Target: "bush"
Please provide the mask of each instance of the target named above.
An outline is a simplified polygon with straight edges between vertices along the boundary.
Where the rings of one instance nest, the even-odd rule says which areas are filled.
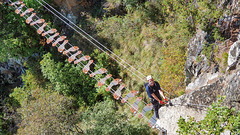
[[[94,104],[96,101],[96,94],[95,87],[96,81],[91,78],[83,73],[81,68],[79,67],[81,66],[76,66],[67,62],[56,62],[52,59],[52,55],[49,53],[45,55],[44,54],[43,59],[40,63],[43,76],[49,80],[53,86],[54,91],[56,91],[63,94],[67,96],[73,96],[77,101],[79,106],[90,105]]]
[[[218,102],[212,104],[210,108],[208,108],[207,113],[204,119],[200,121],[197,121],[193,118],[195,117],[189,117],[189,120],[187,121],[183,118],[181,116],[178,122],[179,129],[177,132],[180,134],[218,134],[222,133],[227,130],[228,130],[232,133],[230,134],[236,134],[240,133],[240,112],[236,112],[234,108],[232,108],[230,109],[224,106],[222,106],[223,98],[220,98]]]
[[[96,104],[93,108],[86,111],[81,115],[81,124],[80,124],[84,132],[87,134],[97,135],[102,134],[106,135],[109,134],[114,135],[112,134],[121,135],[135,135],[139,134],[144,135],[150,134],[150,129],[145,123],[145,125],[138,123],[133,124],[129,121],[128,120],[127,114],[123,112],[118,112],[117,109],[112,101],[104,101],[106,102],[101,102]]]
[[[40,38],[35,29],[25,23],[25,19],[21,17],[17,14],[14,11],[11,7],[7,5],[1,4],[0,7],[0,17],[1,15],[0,24],[0,30],[1,28],[0,35],[0,41],[1,39],[0,48],[1,53],[0,58],[0,62],[4,62],[9,58],[17,58],[28,57],[32,55],[34,53],[40,53],[43,51],[43,47],[40,43]],[[33,0],[23,0],[23,1],[29,8],[33,6],[35,10],[44,14],[45,13],[44,19],[47,21],[51,18],[52,20],[52,17],[47,14],[46,15],[46,10],[42,10],[40,4]]]
[[[21,113],[22,119],[21,123],[19,125],[18,134],[64,134],[72,132],[74,132],[75,126],[75,125],[78,121],[77,116],[73,108],[74,104],[73,103],[73,99],[60,95],[55,92],[49,92],[46,90],[42,90],[38,89],[36,90],[32,90],[37,94],[33,96],[35,98],[30,100],[26,100],[21,103],[22,107],[18,109],[18,112]]]
[[[100,98],[112,98],[112,96],[109,96],[109,92],[105,92],[105,87],[99,88],[97,86],[97,81],[93,78],[89,77],[89,74],[86,74],[82,72],[82,68],[80,66],[68,63],[67,61],[65,62],[57,62],[53,59],[51,54],[49,53],[45,55],[44,54],[43,59],[40,63],[42,72],[44,77],[48,79],[50,81],[54,88],[54,90],[65,95],[69,96],[73,96],[77,101],[79,106],[91,105],[95,104],[98,100],[103,100]],[[99,67],[94,67],[96,71],[100,67],[101,68],[106,68],[110,74],[111,73],[114,77],[118,75],[118,65],[117,65],[103,53],[98,52],[100,51],[95,51],[92,55],[94,61]],[[104,75],[96,75],[99,77],[104,77]],[[84,62],[85,65],[88,62]],[[108,80],[109,84],[110,80]]]

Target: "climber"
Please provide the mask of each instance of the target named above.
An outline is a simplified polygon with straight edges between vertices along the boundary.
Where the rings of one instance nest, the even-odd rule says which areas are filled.
[[[154,110],[156,118],[157,118],[157,122],[156,122],[159,126],[160,121],[159,120],[159,116],[158,111],[160,108],[164,103],[161,100],[163,99],[159,96],[161,95],[165,101],[165,103],[166,105],[168,101],[165,97],[158,82],[154,81],[151,75],[147,76],[147,78],[148,82],[144,84],[147,93],[149,98],[150,98],[150,101],[153,105]]]

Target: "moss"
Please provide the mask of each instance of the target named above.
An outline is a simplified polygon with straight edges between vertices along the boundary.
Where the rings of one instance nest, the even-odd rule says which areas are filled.
[[[223,64],[226,68],[228,66],[228,62],[227,64],[228,60],[228,53],[224,52],[222,55],[223,59]]]
[[[213,48],[213,45],[215,44],[206,44],[203,46],[202,55],[203,53],[206,57],[208,61],[209,66],[211,63],[211,61],[210,60]]]
[[[197,63],[201,62],[202,61],[202,57],[201,56],[197,56],[197,60],[196,58]]]

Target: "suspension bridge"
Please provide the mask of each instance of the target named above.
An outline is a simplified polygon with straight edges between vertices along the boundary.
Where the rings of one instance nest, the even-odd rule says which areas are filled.
[[[155,127],[163,134],[167,134],[166,130],[158,125],[156,126],[156,116],[153,114],[151,118],[146,118],[145,114],[153,109],[153,105],[151,103],[149,104],[142,100],[142,97],[138,96],[140,91],[134,90],[129,90],[122,82],[121,78],[115,78],[108,72],[106,68],[100,67],[92,60],[90,56],[86,55],[80,50],[78,46],[75,46],[70,43],[67,37],[58,32],[56,29],[50,27],[43,18],[40,18],[35,11],[34,8],[29,8],[21,1],[14,1],[8,0],[9,4],[14,9],[16,14],[18,14],[26,20],[26,23],[35,28],[38,34],[47,39],[46,42],[52,45],[52,47],[56,47],[59,53],[61,53],[67,57],[69,63],[72,63],[82,68],[82,70],[84,73],[97,81],[97,85],[100,89],[104,85],[106,86],[106,90],[112,93],[114,99],[119,100],[128,106],[133,114],[141,118],[145,119],[148,123],[150,127]],[[106,54],[135,76],[141,80],[141,81],[146,82],[146,76],[124,60],[117,55],[105,46],[79,27],[66,17],[59,12],[46,2],[43,0],[35,0],[47,10],[84,38],[97,48]],[[196,106],[207,107],[209,106],[190,104],[186,104],[186,106]],[[125,96],[123,96],[122,90],[124,89],[129,93]],[[129,99],[134,99],[135,103],[130,103]],[[143,108],[139,107],[139,103],[144,104]],[[98,74],[104,75],[103,79],[99,77]],[[108,85],[106,82],[107,80],[112,80]],[[91,67],[97,67],[99,70],[95,70]],[[168,99],[169,104],[172,105],[169,97]],[[167,91],[163,89],[163,91],[170,95]],[[113,89],[113,87],[117,87],[117,90]]]

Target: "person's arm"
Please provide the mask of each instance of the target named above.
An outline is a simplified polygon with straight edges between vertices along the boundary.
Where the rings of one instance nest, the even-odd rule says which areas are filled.
[[[163,91],[162,91],[160,86],[158,82],[157,85],[157,86],[159,90],[158,90],[160,94],[166,102],[164,103],[167,103],[168,102],[165,96],[164,95]]]
[[[163,97],[166,102],[165,103],[169,102],[168,101],[164,95],[163,91],[159,90],[160,95]]]
[[[160,95],[165,99],[166,99],[163,92],[160,90],[159,91]]]
[[[151,94],[153,98],[162,104],[164,103],[153,93]]]

